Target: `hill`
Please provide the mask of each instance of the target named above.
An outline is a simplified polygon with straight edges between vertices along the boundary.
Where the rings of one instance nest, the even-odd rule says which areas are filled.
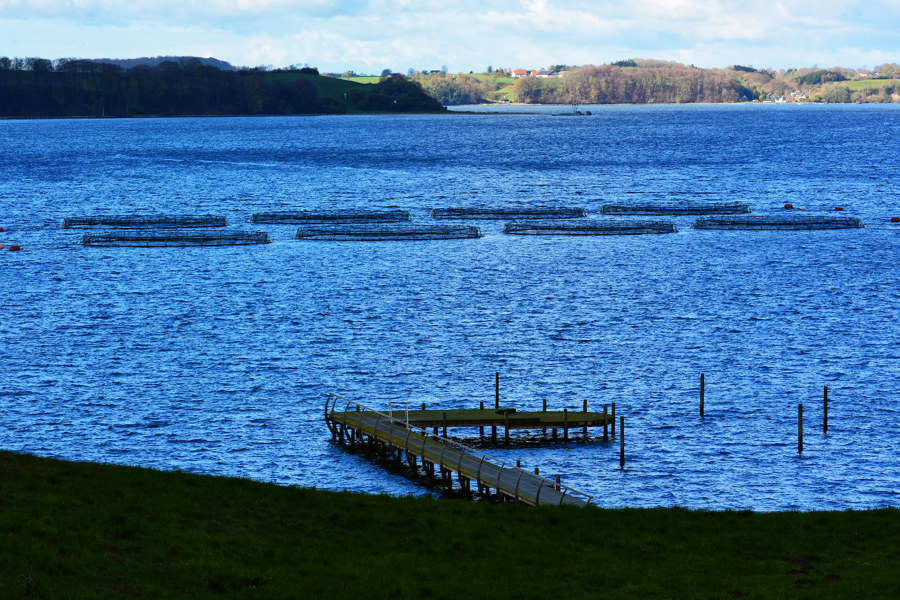
[[[472,104],[502,101],[542,104],[648,104],[762,102],[825,102],[829,103],[900,102],[900,66],[893,64],[880,65],[871,71],[839,68],[823,69],[816,68],[775,71],[738,65],[722,69],[705,69],[673,62],[642,59],[630,59],[597,66],[593,65],[575,66],[556,65],[546,70],[510,78],[502,71],[480,74],[416,73],[413,78],[445,105]]]
[[[205,65],[223,70],[238,70],[228,62],[213,58],[196,57],[186,56],[159,56],[155,57],[144,57],[128,59],[109,58],[89,59],[93,62],[99,63],[116,65],[126,70],[139,66],[143,66],[156,67],[165,62],[172,62],[180,64],[184,64],[197,61]]]
[[[893,509],[831,513],[790,513],[710,512],[675,509],[618,509],[547,507],[335,493],[242,480],[116,466],[66,462],[0,451],[0,597],[62,599],[147,598],[436,598],[487,597],[510,598],[819,598],[896,598],[900,591],[900,511]]]
[[[127,69],[115,64],[91,60],[64,60],[28,59],[24,61],[0,58],[0,117],[125,117],[136,116],[345,114],[363,112],[438,112],[446,110],[417,84],[395,74],[372,86],[320,76],[314,68],[295,68],[272,71],[261,69],[222,69],[198,59],[164,60],[155,66],[140,64]]]

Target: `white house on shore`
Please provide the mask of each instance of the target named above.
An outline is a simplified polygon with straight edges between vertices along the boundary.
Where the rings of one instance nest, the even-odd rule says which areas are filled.
[[[523,78],[529,76],[533,76],[541,78],[558,77],[561,75],[557,72],[544,70],[534,70],[530,71],[523,69],[517,69],[512,71],[512,77],[517,78]]]

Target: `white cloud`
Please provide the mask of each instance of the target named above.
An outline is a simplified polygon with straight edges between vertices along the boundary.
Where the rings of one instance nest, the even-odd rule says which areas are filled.
[[[481,70],[487,66],[538,67],[556,63],[597,64],[630,57],[659,58],[712,67],[737,63],[778,68],[822,64],[900,62],[900,2],[896,0],[855,1],[821,0],[812,6],[807,0],[636,0],[632,3],[608,0],[500,0],[488,3],[465,0],[449,3],[432,0],[132,0],[0,0],[0,54],[15,56],[107,56],[126,57],[167,54],[213,55],[239,65],[310,63],[324,70],[367,70],[449,67],[453,70]]]

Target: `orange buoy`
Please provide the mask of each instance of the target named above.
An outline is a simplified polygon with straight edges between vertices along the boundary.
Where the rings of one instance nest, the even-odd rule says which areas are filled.
[[[834,210],[837,211],[842,211],[845,210],[841,207],[835,207]]]
[[[0,250],[4,249],[6,247],[2,244],[0,244]]]
[[[11,251],[20,251],[21,249],[22,248],[18,245],[13,245],[9,247],[10,252]]]
[[[6,230],[2,227],[0,227],[0,232],[4,232]]]
[[[895,223],[900,222],[900,217],[894,216],[895,217],[891,217],[891,222]]]
[[[790,203],[785,203],[784,208],[787,209],[792,209],[794,208],[792,204]]]

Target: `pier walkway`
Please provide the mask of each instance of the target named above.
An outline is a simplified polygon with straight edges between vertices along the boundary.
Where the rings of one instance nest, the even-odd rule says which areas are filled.
[[[456,473],[460,489],[471,494],[471,482],[475,482],[479,494],[490,496],[492,490],[502,498],[531,505],[566,504],[584,506],[590,503],[592,497],[567,486],[505,462],[441,436],[427,433],[426,425],[412,425],[397,417],[373,409],[330,393],[325,405],[325,419],[334,440],[351,445],[369,444],[400,462],[405,457],[411,468],[418,468],[419,459],[425,472],[430,478],[435,478],[435,467],[440,468],[440,476],[448,486],[452,486],[452,475]],[[452,411],[423,411],[448,413]],[[422,428],[419,433],[412,428]]]

